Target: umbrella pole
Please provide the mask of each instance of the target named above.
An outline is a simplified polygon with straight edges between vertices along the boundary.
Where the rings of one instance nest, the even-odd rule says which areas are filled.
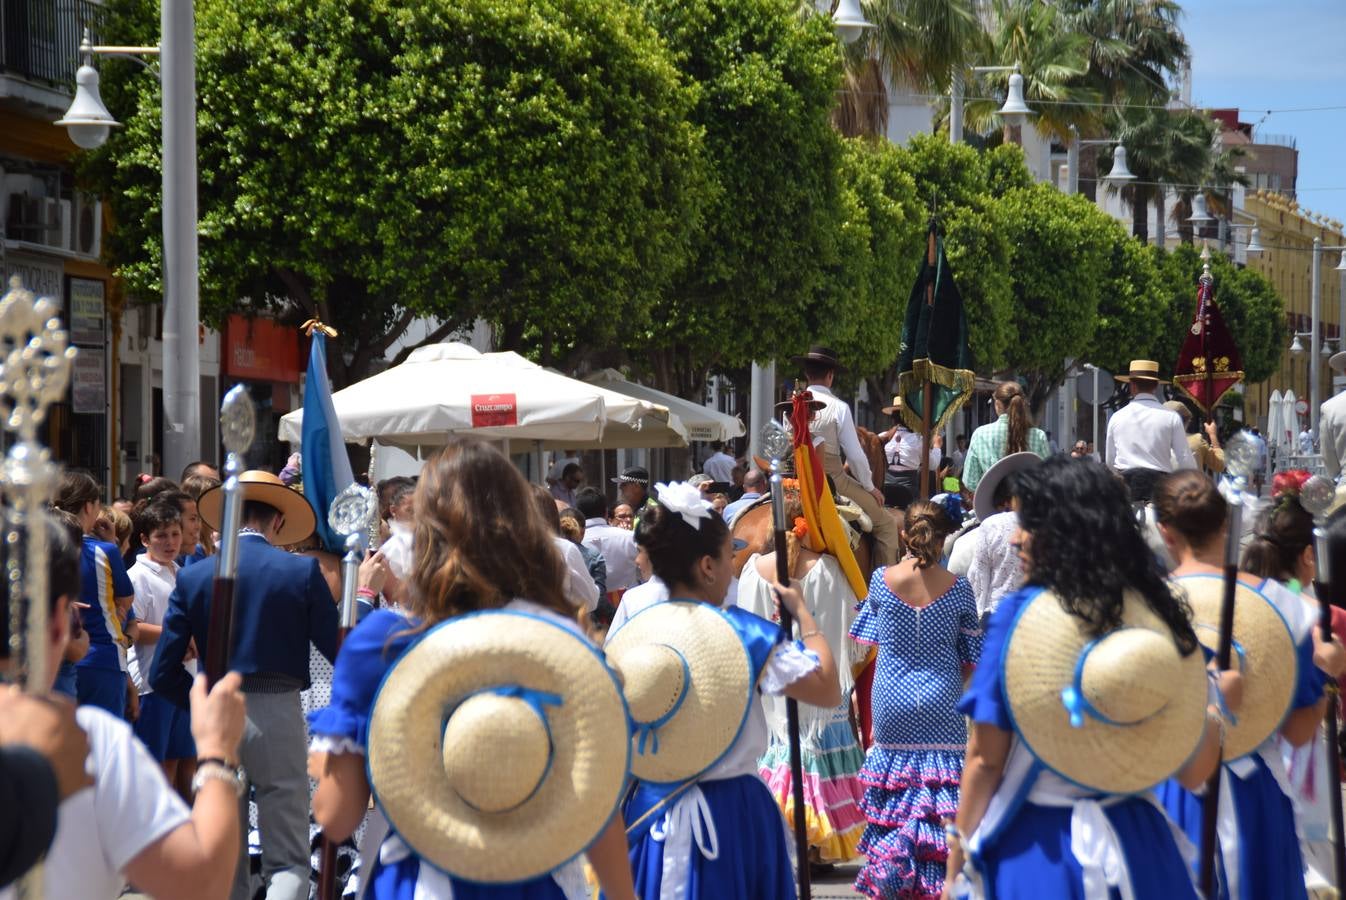
[[[796,843],[797,880],[800,900],[811,900],[811,888],[804,791],[798,703],[794,698],[786,698],[787,728],[794,809],[793,823]],[[778,460],[771,461],[771,491],[774,531],[774,546],[776,561],[776,581],[782,585],[789,585],[788,547],[785,530],[785,516],[783,487]],[[794,624],[793,618],[782,603],[779,607],[781,629],[787,640],[793,639]]]

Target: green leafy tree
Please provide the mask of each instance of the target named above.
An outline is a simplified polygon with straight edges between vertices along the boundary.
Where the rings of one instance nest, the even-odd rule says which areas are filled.
[[[1067,359],[1078,357],[1094,336],[1104,283],[1110,267],[1117,226],[1114,220],[1083,196],[1062,194],[1051,186],[1038,183],[1029,188],[1008,192],[1001,201],[1010,244],[1013,248],[1013,337],[1010,353],[1011,365],[1026,377],[1029,403],[1036,410],[1065,375]]]
[[[816,339],[838,351],[851,374],[862,378],[882,372],[898,357],[906,300],[917,269],[918,254],[911,252],[924,235],[926,216],[911,176],[901,169],[901,153],[888,141],[844,140],[840,166],[842,215],[838,227],[838,262],[823,292],[837,295],[823,304],[839,313],[821,326]]]
[[[836,231],[840,206],[837,177],[841,140],[828,122],[840,81],[838,43],[828,16],[798,14],[793,0],[643,0],[641,7],[661,35],[679,68],[698,93],[689,120],[704,133],[709,197],[688,258],[664,291],[648,327],[628,329],[622,336],[633,365],[647,370],[658,388],[696,398],[712,370],[743,368],[753,361],[786,356],[833,315],[823,281],[838,264]]]
[[[1135,240],[1120,224],[1116,222],[1100,294],[1094,334],[1081,359],[1113,372],[1125,371],[1131,359],[1164,357],[1154,357],[1156,336],[1166,330],[1171,306],[1165,293],[1166,284],[1160,267],[1161,251]]]
[[[1237,267],[1222,254],[1215,253],[1211,259],[1212,275],[1215,280],[1215,299],[1244,361],[1245,383],[1254,384],[1271,377],[1278,369],[1285,346],[1284,333],[1285,312],[1284,301],[1265,277],[1251,269]],[[1197,248],[1183,245],[1164,255],[1162,267],[1167,314],[1155,345],[1155,357],[1164,368],[1174,365],[1195,313],[1197,286],[1203,267]]]
[[[676,273],[685,270],[698,229],[705,182],[698,128],[688,119],[698,93],[684,83],[662,43],[639,11],[625,4],[589,0],[197,0],[196,17],[202,312],[212,323],[241,308],[320,317],[341,331],[341,351],[328,357],[338,384],[362,377],[419,316],[437,320],[434,341],[481,316],[493,323],[502,346],[538,348],[545,360],[564,359],[579,342],[611,343],[624,328],[644,322]],[[160,296],[159,98],[156,79],[109,65],[104,95],[127,127],[91,158],[86,174],[113,206],[118,226],[111,257],[132,294],[146,300]],[[110,33],[152,41],[157,5],[146,0],[112,0]]]

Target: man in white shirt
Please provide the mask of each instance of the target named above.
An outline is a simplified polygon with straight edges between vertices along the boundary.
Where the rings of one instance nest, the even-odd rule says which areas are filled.
[[[836,373],[841,367],[836,353],[829,348],[815,345],[803,356],[792,357],[792,361],[802,366],[813,398],[823,404],[810,420],[810,430],[815,439],[820,438],[824,470],[832,480],[837,492],[861,507],[873,523],[872,532],[875,541],[874,562],[880,566],[895,563],[899,543],[897,523],[884,507],[883,492],[875,486],[868,459],[860,443],[850,408],[832,393],[831,387]],[[843,468],[843,458],[851,470],[848,474]]]
[[[724,452],[724,442],[717,441],[711,443],[711,449],[715,452],[705,462],[703,466],[703,473],[710,477],[711,481],[719,485],[718,490],[726,490],[733,480],[733,471],[736,464],[735,458]]]
[[[597,489],[590,487],[581,489],[576,496],[576,507],[585,518],[583,544],[601,554],[606,564],[608,597],[614,605],[618,605],[622,593],[640,582],[640,575],[636,563],[636,547],[632,531],[610,525],[607,519],[608,507],[607,498]]]
[[[1319,424],[1320,445],[1326,471],[1329,477],[1339,480],[1346,457],[1346,390],[1322,403]],[[1338,373],[1346,372],[1346,350],[1335,353],[1329,360],[1329,366]]]
[[[1163,405],[1155,394],[1160,383],[1158,362],[1149,360],[1132,360],[1128,374],[1115,376],[1116,380],[1130,385],[1131,401],[1108,420],[1106,440],[1106,464],[1122,476],[1134,502],[1149,502],[1155,483],[1162,474],[1180,469],[1197,469],[1181,417]]]

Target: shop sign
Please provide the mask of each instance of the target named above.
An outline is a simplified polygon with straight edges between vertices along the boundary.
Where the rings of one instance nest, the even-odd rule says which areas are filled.
[[[9,278],[18,274],[24,287],[40,297],[50,297],[59,301],[63,295],[62,287],[64,274],[62,265],[31,255],[9,252],[5,259],[5,284],[0,293],[7,291]]]
[[[69,288],[69,304],[70,314],[69,325],[71,341],[77,344],[86,344],[102,346],[106,343],[105,326],[105,285],[103,281],[71,277]]]
[[[471,404],[472,424],[473,428],[512,426],[517,426],[517,402],[515,393],[491,394],[471,395],[470,400]]]
[[[81,347],[74,361],[71,390],[73,413],[78,414],[90,414],[101,415],[106,413],[106,378],[104,349]]]
[[[302,371],[300,364],[300,332],[295,328],[280,326],[274,320],[231,315],[226,322],[223,362],[224,374],[239,380],[299,383]]]

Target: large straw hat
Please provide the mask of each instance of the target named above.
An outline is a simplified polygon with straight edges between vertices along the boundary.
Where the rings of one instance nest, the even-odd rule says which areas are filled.
[[[1165,384],[1169,381],[1159,378],[1159,364],[1152,360],[1131,360],[1128,374],[1113,376],[1117,382],[1128,383],[1134,380],[1147,380]]]
[[[633,724],[631,771],[636,778],[653,783],[679,782],[697,776],[715,764],[738,737],[752,702],[754,684],[746,648],[724,612],[710,605],[692,601],[672,601],[652,606],[633,616],[612,635],[605,648],[608,661],[621,677]]]
[[[1297,657],[1293,635],[1281,614],[1265,596],[1241,582],[1236,587],[1231,662],[1245,675],[1242,703],[1234,723],[1226,725],[1224,752],[1225,760],[1237,759],[1252,752],[1278,729],[1291,708],[1297,677]],[[1212,651],[1217,650],[1225,579],[1215,575],[1191,575],[1175,579],[1175,583],[1184,591],[1193,611],[1193,622],[1199,640]]]
[[[997,487],[1005,478],[1014,473],[1040,464],[1043,460],[1037,454],[1030,451],[1023,451],[1002,457],[987,469],[978,483],[974,495],[974,511],[978,520],[983,522],[996,512],[994,497]]]
[[[257,501],[268,504],[281,512],[286,520],[275,541],[276,545],[285,546],[300,543],[312,535],[316,526],[316,516],[312,507],[302,494],[288,487],[274,474],[261,470],[251,470],[240,474],[239,479],[243,501]],[[221,530],[224,494],[223,485],[218,485],[201,494],[198,503],[198,512],[205,524],[213,530]]]
[[[530,614],[492,610],[455,618],[433,628],[398,658],[378,689],[369,728],[368,763],[373,794],[391,825],[417,855],[450,874],[478,883],[518,882],[540,876],[585,850],[605,827],[621,799],[628,766],[627,713],[616,678],[589,644],[565,627]]]
[[[886,415],[892,415],[904,408],[905,402],[901,395],[895,395],[892,404],[881,408],[881,412]]]
[[[1120,627],[1096,639],[1089,634],[1082,620],[1065,611],[1057,595],[1045,589],[1022,608],[1009,635],[1003,664],[1005,691],[1015,728],[1034,756],[1056,773],[1091,790],[1124,795],[1145,790],[1172,776],[1196,751],[1206,726],[1207,684],[1203,655],[1199,650],[1181,657],[1167,625],[1135,593],[1127,593]]]
[[[1346,350],[1335,352],[1329,359],[1328,362],[1329,367],[1334,371],[1339,372],[1346,373]]]

